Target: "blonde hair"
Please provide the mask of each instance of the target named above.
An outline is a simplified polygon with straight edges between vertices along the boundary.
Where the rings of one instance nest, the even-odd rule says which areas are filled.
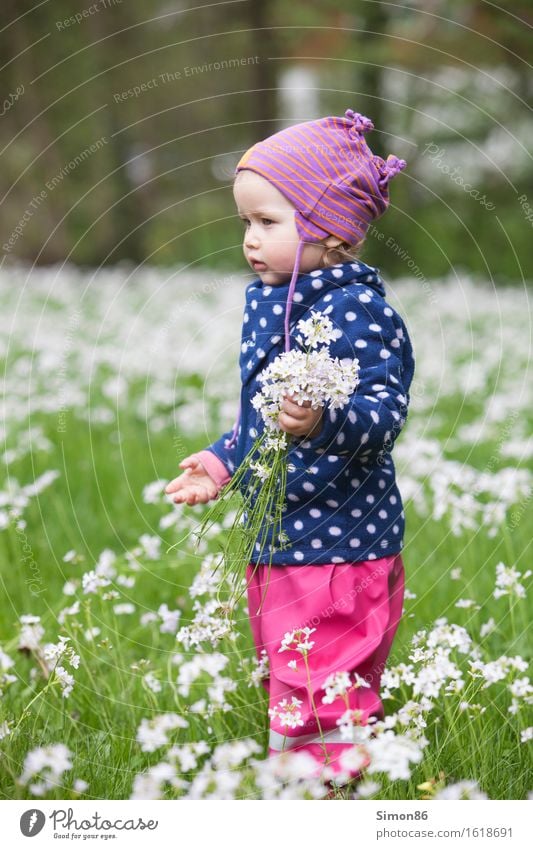
[[[334,247],[326,247],[321,259],[321,263],[320,267],[324,268],[341,263],[349,262],[360,258],[363,248],[365,239],[363,239],[353,245],[343,242],[339,245]]]

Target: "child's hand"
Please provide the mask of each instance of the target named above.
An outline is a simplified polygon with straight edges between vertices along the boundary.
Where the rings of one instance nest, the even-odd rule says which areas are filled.
[[[280,428],[284,431],[298,437],[303,437],[314,438],[322,431],[322,422],[323,408],[320,407],[314,411],[311,407],[311,401],[306,401],[300,406],[296,401],[290,400],[295,396],[289,396],[285,395],[283,400],[282,411],[279,416],[278,421]]]
[[[188,457],[179,463],[179,466],[185,469],[184,473],[170,482],[165,489],[165,494],[177,494],[172,500],[176,503],[186,502],[190,506],[200,503],[205,503],[216,498],[219,490],[217,485],[209,475],[200,461],[193,457]]]

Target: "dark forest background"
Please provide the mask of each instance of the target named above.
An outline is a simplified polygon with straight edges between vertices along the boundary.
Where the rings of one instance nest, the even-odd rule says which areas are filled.
[[[0,195],[2,262],[55,263],[66,261],[93,267],[124,261],[162,265],[207,265],[228,268],[241,265],[241,227],[233,207],[230,175],[241,152],[259,139],[291,123],[354,109],[371,117],[376,129],[366,137],[375,154],[395,153],[409,162],[393,185],[391,211],[377,224],[389,240],[389,253],[383,257],[384,243],[368,237],[364,258],[394,275],[408,274],[416,266],[427,278],[463,269],[502,284],[531,277],[530,245],[533,234],[533,188],[530,44],[533,4],[516,2],[510,11],[487,2],[415,1],[399,4],[361,0],[309,3],[302,0],[233,0],[202,4],[159,0],[101,0],[94,2],[3,0],[0,39],[1,92]]]

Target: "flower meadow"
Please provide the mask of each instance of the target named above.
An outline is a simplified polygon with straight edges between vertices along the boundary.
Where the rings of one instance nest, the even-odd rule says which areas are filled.
[[[332,788],[303,754],[267,759],[267,661],[254,653],[243,592],[236,613],[228,618],[228,600],[235,588],[219,569],[227,535],[237,515],[230,510],[198,540],[195,534],[209,505],[177,506],[163,491],[182,459],[231,429],[238,409],[240,324],[248,275],[199,270],[116,267],[92,273],[70,266],[32,270],[14,265],[0,272],[3,480],[0,489],[1,614],[0,619],[0,791],[4,799],[524,799],[532,796],[533,688],[529,679],[533,508],[532,392],[528,290],[495,286],[457,271],[442,280],[401,279],[387,285],[389,302],[405,317],[414,346],[417,366],[408,420],[393,454],[406,511],[405,563],[407,583],[403,618],[381,681],[385,718],[363,727],[348,706],[348,689],[369,684],[341,668],[323,683],[323,702],[338,705],[338,725],[348,746],[342,762],[347,776]],[[286,634],[279,648],[290,664],[306,664],[322,622]],[[296,697],[273,708],[287,729],[299,727],[299,703]],[[348,780],[350,771],[361,771],[361,780]]]

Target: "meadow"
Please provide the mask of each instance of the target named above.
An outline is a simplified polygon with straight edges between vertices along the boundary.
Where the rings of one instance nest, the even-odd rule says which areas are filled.
[[[268,719],[263,664],[257,662],[243,602],[231,628],[217,594],[216,562],[231,514],[197,548],[193,534],[205,507],[175,506],[163,490],[185,456],[206,446],[233,425],[239,398],[238,360],[244,288],[251,278],[242,271],[217,276],[213,270],[133,268],[127,265],[93,272],[66,265],[33,270],[17,265],[0,272],[3,480],[0,490],[0,795],[6,799],[245,799],[324,798],[325,785],[307,775],[305,762],[283,758],[275,765],[266,758]],[[405,611],[382,682],[386,716],[371,739],[346,718],[339,698],[339,721],[355,755],[366,747],[372,759],[362,781],[339,788],[337,798],[416,799],[525,799],[533,790],[531,747],[533,690],[528,677],[531,648],[529,586],[532,566],[533,413],[529,292],[526,287],[496,287],[457,269],[445,279],[427,281],[406,276],[387,285],[389,302],[403,314],[414,344],[416,363],[409,418],[393,452],[406,512],[405,562],[407,580]]]

